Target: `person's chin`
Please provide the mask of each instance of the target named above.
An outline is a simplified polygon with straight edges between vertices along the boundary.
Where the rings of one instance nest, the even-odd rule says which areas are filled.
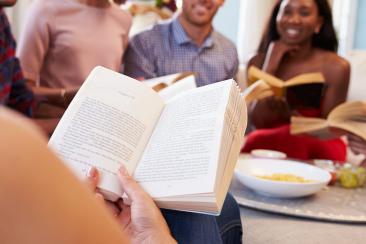
[[[297,38],[287,37],[283,37],[285,38],[281,38],[281,41],[288,45],[300,45],[304,42],[303,38]]]
[[[191,19],[192,24],[196,25],[197,26],[204,26],[210,23],[211,20],[210,19],[206,17],[202,18],[203,17],[197,17],[199,18],[195,18]]]

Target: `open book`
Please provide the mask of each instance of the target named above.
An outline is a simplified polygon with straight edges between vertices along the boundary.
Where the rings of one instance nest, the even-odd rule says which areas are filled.
[[[247,117],[245,103],[234,80],[227,80],[184,92],[167,101],[163,100],[157,93],[143,83],[102,67],[96,67],[88,77],[66,111],[49,142],[50,146],[65,160],[68,166],[82,178],[90,166],[96,166],[101,172],[101,180],[99,187],[108,199],[115,200],[123,195],[123,190],[120,186],[116,174],[121,164],[124,164],[129,172],[154,199],[160,207],[172,209],[218,214],[221,210],[228,189],[243,140]]]
[[[326,119],[317,118],[301,117],[291,117],[291,134],[299,134],[306,133],[314,135],[323,138],[329,138],[333,137],[331,128],[338,129],[337,132],[345,131],[353,133],[366,140],[366,102],[356,101],[344,103],[336,107],[331,111]]]
[[[244,96],[248,104],[249,103],[257,99],[261,99],[266,97],[276,95],[274,96],[284,97],[289,100],[290,106],[296,107],[298,103],[303,103],[310,100],[309,106],[318,107],[320,106],[320,99],[322,95],[325,79],[321,73],[308,73],[300,75],[288,80],[284,81],[253,66],[251,66],[248,71],[249,86],[244,92]]]
[[[145,84],[151,87],[157,92],[158,92],[160,96],[167,100],[175,96],[184,91],[198,87],[196,85],[195,78],[194,74],[190,72],[182,72],[184,73],[179,73],[148,79],[143,81]]]

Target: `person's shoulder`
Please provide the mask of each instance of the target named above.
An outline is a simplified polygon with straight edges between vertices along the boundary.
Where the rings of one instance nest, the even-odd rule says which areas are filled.
[[[247,63],[247,67],[249,68],[250,66],[254,66],[260,69],[262,68],[264,62],[265,56],[265,54],[261,53],[257,53],[255,54],[251,57]]]
[[[31,2],[30,6],[32,9],[32,7],[37,9],[48,10],[52,10],[58,7],[58,5],[60,2],[61,1],[53,0],[35,0]]]
[[[128,11],[121,8],[117,5],[112,4],[111,11],[120,19],[122,23],[126,23],[130,25],[132,24],[132,17],[130,13]]]
[[[166,37],[165,33],[167,33],[169,28],[170,22],[166,23],[160,23],[152,26],[148,29],[141,32],[133,36],[130,41],[132,43],[139,42],[143,42],[147,45],[155,43],[162,43],[164,38]]]
[[[237,68],[239,60],[236,45],[230,39],[226,37],[222,34],[216,31],[213,31],[212,36],[214,44],[214,49],[218,54],[223,55],[226,57],[226,61],[225,61],[229,66]]]
[[[29,12],[35,16],[36,18],[40,18],[40,16],[43,18],[47,18],[47,16],[52,16],[56,15],[57,11],[58,11],[60,6],[59,6],[62,1],[56,0],[35,0],[31,2]]]
[[[331,70],[334,72],[342,73],[346,73],[350,72],[350,64],[347,60],[342,57],[338,55],[334,52],[326,51],[323,50],[322,52],[324,59],[325,70]]]
[[[328,75],[335,78],[331,80],[348,80],[350,75],[350,69],[351,71],[350,63],[345,59],[338,55],[334,52],[324,50],[320,50],[319,52],[323,58],[323,62],[324,66],[323,67],[325,75]]]
[[[212,34],[215,42],[222,47],[226,49],[236,50],[236,46],[233,41],[232,41],[228,38],[219,32],[214,30]]]

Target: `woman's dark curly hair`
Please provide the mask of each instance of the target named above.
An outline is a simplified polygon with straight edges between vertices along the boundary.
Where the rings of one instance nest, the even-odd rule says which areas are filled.
[[[326,50],[336,52],[338,46],[338,42],[335,31],[333,25],[331,9],[327,0],[314,0],[317,6],[318,10],[318,14],[323,17],[323,24],[319,32],[319,33],[313,35],[312,40],[312,46]],[[266,53],[269,46],[271,42],[279,39],[279,35],[277,31],[276,20],[280,7],[282,0],[279,0],[274,7],[270,18],[264,33],[258,49],[258,53]]]

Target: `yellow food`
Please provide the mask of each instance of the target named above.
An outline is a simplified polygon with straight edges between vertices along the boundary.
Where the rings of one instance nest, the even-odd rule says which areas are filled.
[[[313,182],[311,180],[307,180],[302,177],[291,174],[275,173],[276,174],[268,175],[256,175],[256,177],[264,179],[277,181],[288,182],[305,183]]]
[[[364,168],[360,167],[355,167],[353,168],[342,168],[338,173],[339,177],[339,181],[342,187],[348,188],[352,188],[363,187],[366,181],[366,171]]]

